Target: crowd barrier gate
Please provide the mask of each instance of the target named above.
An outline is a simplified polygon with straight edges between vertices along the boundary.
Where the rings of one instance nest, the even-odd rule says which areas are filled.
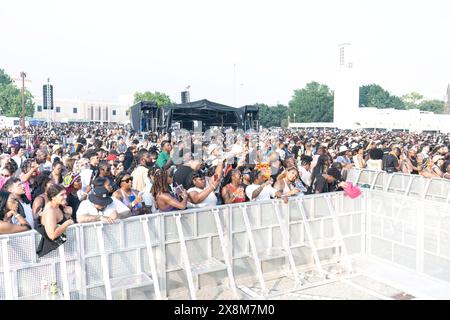
[[[367,186],[371,190],[379,190],[414,197],[447,203],[448,205],[450,202],[450,180],[441,178],[427,178],[417,175],[398,173],[392,173],[390,174],[384,171],[361,169],[356,169],[354,168],[349,170],[347,177],[347,181],[349,181],[360,186]]]
[[[281,272],[292,281],[293,289],[305,283],[305,272],[317,272],[324,280],[334,276],[326,269],[330,264],[341,263],[351,269],[351,256],[361,254],[365,251],[364,216],[366,192],[357,199],[348,200],[342,192],[293,198],[286,204],[281,201],[265,201],[131,217],[113,224],[91,223],[72,225],[67,230],[67,240],[65,244],[42,258],[38,258],[35,252],[41,236],[35,231],[0,236],[0,299],[48,299],[41,291],[41,282],[57,282],[60,291],[53,299],[127,299],[132,298],[165,299],[187,289],[191,298],[195,299],[200,289],[224,284],[232,294],[229,298],[238,298],[244,295],[256,298],[266,298],[269,293],[265,285],[269,275]],[[259,288],[248,288],[246,279],[258,280]]]

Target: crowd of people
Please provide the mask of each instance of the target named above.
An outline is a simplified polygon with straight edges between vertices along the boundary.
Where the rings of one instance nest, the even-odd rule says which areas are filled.
[[[299,130],[279,129],[265,129],[257,133],[231,133],[218,129],[209,134],[141,133],[119,126],[81,125],[66,124],[51,128],[42,126],[0,131],[0,190],[0,234],[16,233],[34,229],[42,235],[37,254],[43,256],[65,241],[65,231],[70,224],[99,221],[110,223],[130,216],[220,205],[277,198],[283,199],[308,194],[338,191],[346,187],[345,177],[348,170],[354,167],[422,175],[450,179],[450,136],[443,134],[396,132],[303,129]]]

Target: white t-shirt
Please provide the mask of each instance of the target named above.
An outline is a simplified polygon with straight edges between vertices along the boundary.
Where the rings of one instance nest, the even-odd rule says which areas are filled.
[[[258,189],[261,185],[251,184],[246,189],[246,194],[250,201],[269,200],[274,197],[275,197],[275,193],[278,191],[276,189],[269,185],[265,186],[260,193],[255,199],[252,199],[252,195],[254,191]]]
[[[101,214],[99,211],[89,199],[85,199],[87,200],[82,201],[79,206],[77,212],[77,216],[86,215],[91,215],[96,216]],[[113,202],[106,207],[103,211],[103,216],[110,216],[115,210],[119,214],[129,210],[125,205],[118,200],[113,197],[112,196]]]
[[[217,204],[217,198],[214,193],[215,192],[212,192],[208,194],[208,195],[203,201],[197,204],[195,204],[188,202],[188,207],[193,208],[205,207],[216,206]],[[188,194],[194,191],[198,192],[199,193],[203,191],[202,189],[195,187],[193,187],[187,190],[187,192]]]
[[[308,186],[308,188],[311,184],[312,173],[304,168],[304,167],[301,166],[298,168],[300,173],[301,179],[304,185]]]

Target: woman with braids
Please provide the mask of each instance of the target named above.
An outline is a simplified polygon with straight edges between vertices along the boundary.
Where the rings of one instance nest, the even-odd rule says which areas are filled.
[[[18,210],[18,202],[14,195],[8,192],[4,191],[0,191],[0,234],[6,234],[22,232],[30,230],[31,226],[27,222],[24,217],[21,216]]]
[[[182,210],[186,209],[188,199],[188,195],[186,191],[182,190],[180,194],[182,200],[180,202],[170,194],[169,190],[168,175],[165,170],[156,170],[154,177],[154,182],[151,191],[153,196],[155,200],[156,208],[161,212],[167,212],[175,210]]]
[[[63,209],[67,204],[66,200],[67,196],[66,190],[62,185],[52,184],[48,188],[46,194],[48,201],[45,206],[36,229],[42,236],[37,251],[38,256],[41,257],[56,249],[60,245],[64,243],[66,239],[64,233],[68,227],[74,223],[70,216],[66,214]]]

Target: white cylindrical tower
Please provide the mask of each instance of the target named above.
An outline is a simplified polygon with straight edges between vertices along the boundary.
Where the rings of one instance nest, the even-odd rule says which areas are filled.
[[[351,43],[344,43],[339,45],[339,62],[337,74],[336,88],[334,94],[334,125],[341,129],[354,129],[357,125],[357,120],[359,105],[359,87],[354,68]]]

